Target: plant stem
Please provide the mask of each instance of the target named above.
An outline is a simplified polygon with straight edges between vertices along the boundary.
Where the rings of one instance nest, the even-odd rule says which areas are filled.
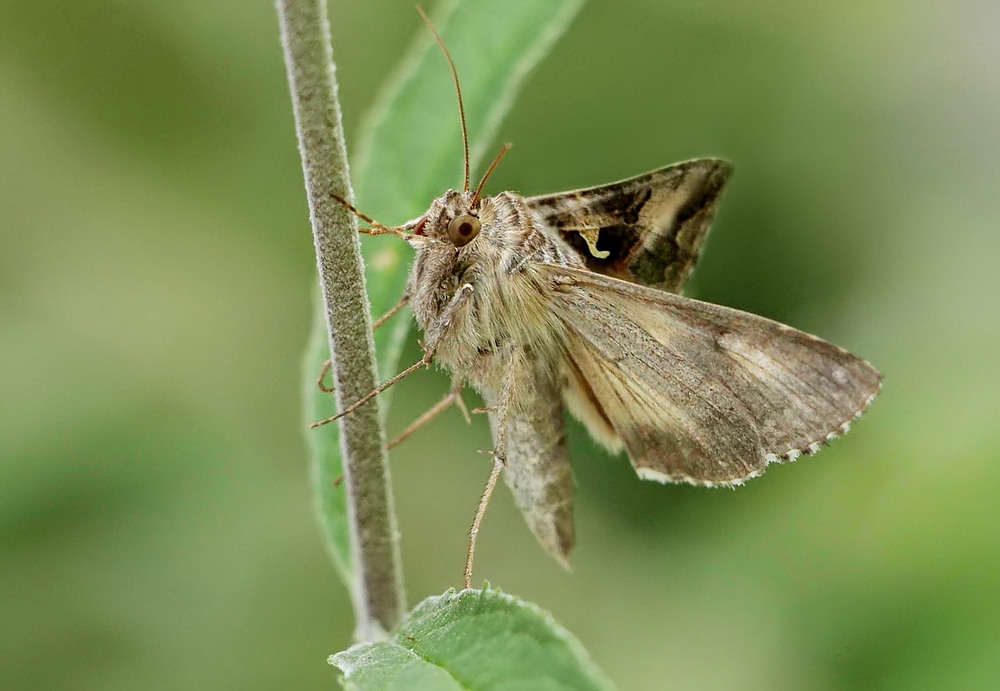
[[[338,411],[376,388],[376,372],[369,303],[366,291],[356,219],[330,195],[352,198],[325,0],[277,0],[276,4],[307,193],[326,319]],[[404,596],[396,519],[385,450],[385,435],[377,400],[373,400],[339,421],[340,439],[353,557],[357,568],[352,595],[357,622],[356,635],[360,641],[375,641],[393,629],[403,614]]]

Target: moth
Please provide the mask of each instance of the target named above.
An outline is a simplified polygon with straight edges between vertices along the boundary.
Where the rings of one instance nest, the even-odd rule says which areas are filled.
[[[845,432],[879,392],[881,374],[864,360],[824,340],[763,317],[679,295],[697,262],[723,189],[733,170],[728,162],[712,158],[686,161],[618,182],[585,189],[527,198],[510,191],[484,196],[482,186],[508,147],[504,148],[475,190],[470,189],[467,142],[463,190],[447,190],[420,217],[393,228],[379,225],[339,199],[373,226],[367,233],[401,235],[415,252],[403,303],[408,303],[423,335],[424,358],[340,414],[346,414],[407,374],[433,361],[447,369],[456,381],[446,405],[465,382],[472,385],[486,402],[494,443],[494,470],[473,526],[465,580],[469,586],[475,535],[500,470],[531,530],[547,552],[565,565],[574,544],[572,475],[565,430],[566,409],[584,424],[595,439],[613,454],[624,450],[640,479],[710,486],[735,486],[763,473],[769,464],[796,460]],[[457,84],[455,66],[439,38]]]

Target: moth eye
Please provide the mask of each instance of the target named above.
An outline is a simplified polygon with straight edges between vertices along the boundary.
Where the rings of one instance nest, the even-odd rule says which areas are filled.
[[[481,223],[479,219],[470,215],[458,215],[448,223],[448,233],[451,240],[456,247],[463,247],[474,239],[479,233],[481,229]]]

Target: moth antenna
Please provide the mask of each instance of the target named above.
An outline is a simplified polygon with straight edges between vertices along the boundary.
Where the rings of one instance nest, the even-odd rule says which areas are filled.
[[[451,71],[457,96],[463,144],[464,162],[464,175],[463,192],[469,191],[470,175],[470,157],[465,112],[459,80],[455,65],[444,42],[431,23],[422,6],[418,4],[416,8],[431,33],[442,50]]]
[[[476,188],[471,204],[474,208],[479,201],[481,192],[487,180],[494,171],[501,160],[512,147],[512,143],[508,142],[507,141],[501,149],[487,170]]]
[[[374,227],[388,230],[388,228],[360,211],[345,199],[335,193],[331,193],[330,196],[342,206],[358,218],[364,221]]]
[[[369,216],[361,212],[355,207],[337,194],[331,192],[330,197],[358,218],[372,226],[371,229],[358,228],[359,232],[370,235],[394,235],[405,239],[410,233],[403,232],[397,228],[390,228],[376,221]]]

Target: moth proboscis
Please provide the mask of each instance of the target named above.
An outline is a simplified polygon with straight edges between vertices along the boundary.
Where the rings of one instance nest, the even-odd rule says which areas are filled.
[[[696,263],[732,165],[710,157],[671,165],[630,179],[586,189],[526,198],[510,191],[483,197],[483,185],[509,146],[503,148],[474,191],[470,190],[468,141],[457,70],[442,40],[418,7],[446,57],[457,91],[464,149],[464,185],[433,200],[425,213],[397,227],[381,226],[341,198],[335,198],[371,226],[361,232],[401,236],[415,251],[406,290],[395,310],[408,303],[423,334],[424,358],[321,425],[343,416],[417,369],[437,361],[455,378],[449,395],[416,422],[421,425],[456,400],[463,383],[471,384],[485,400],[494,442],[493,468],[472,527],[464,577],[470,588],[476,536],[489,498],[501,470],[519,508],[540,544],[565,566],[573,546],[572,477],[564,427],[565,408],[584,423],[594,438],[613,453],[625,449],[640,479],[711,486],[735,486],[763,473],[769,463],[795,460],[845,432],[876,396],[882,375],[864,360],[819,338],[760,316],[679,295]]]

